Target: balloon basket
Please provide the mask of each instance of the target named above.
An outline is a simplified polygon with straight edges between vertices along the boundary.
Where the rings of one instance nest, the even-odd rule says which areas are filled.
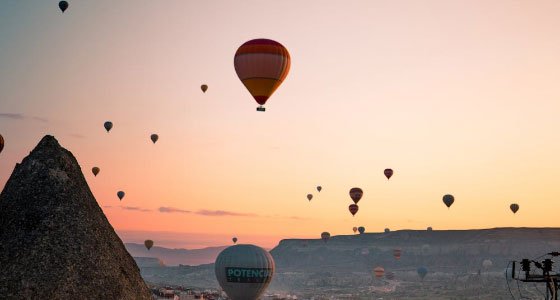
[[[256,111],[260,111],[264,112],[265,111],[265,107],[261,106],[260,106],[256,108]]]

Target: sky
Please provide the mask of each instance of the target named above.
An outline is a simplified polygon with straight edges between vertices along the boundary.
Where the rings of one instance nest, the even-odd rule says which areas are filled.
[[[324,230],[333,235],[352,234],[352,226],[364,226],[368,232],[404,229],[460,229],[506,227],[556,227],[560,205],[560,134],[560,84],[560,1],[479,0],[465,1],[448,0],[278,1],[259,0],[233,1],[70,0],[68,10],[62,15],[56,1],[7,1],[0,4],[0,133],[7,142],[0,156],[0,189],[4,186],[16,163],[20,162],[45,134],[52,134],[75,155],[99,204],[125,243],[151,239],[159,246],[195,248],[231,244],[231,237],[272,249],[283,238],[318,238]],[[269,100],[264,113],[255,111],[257,104],[239,80],[232,64],[237,47],[253,38],[269,38],[284,44],[291,56],[291,69],[285,81]],[[365,190],[356,217],[349,214],[349,189],[356,186]],[[453,194],[456,202],[448,209],[442,202],[443,194]],[[385,167],[395,170],[390,181],[382,175]],[[109,134],[102,126],[108,119],[115,125]],[[518,203],[521,209],[514,215],[509,209],[510,203]],[[153,132],[161,137],[154,146],[149,138]],[[121,202],[115,195],[120,189],[127,193]],[[95,165],[102,170],[96,178],[90,171]],[[210,86],[205,94],[200,89],[201,83]],[[308,193],[315,194],[311,202],[305,197]]]

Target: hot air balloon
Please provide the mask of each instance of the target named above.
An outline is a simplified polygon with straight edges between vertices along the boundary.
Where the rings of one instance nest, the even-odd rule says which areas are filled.
[[[152,247],[154,243],[152,240],[145,240],[144,244],[147,249],[150,250]]]
[[[204,85],[201,85],[201,89],[203,92],[204,93],[207,91],[208,87],[206,84],[202,84]]]
[[[373,271],[374,271],[374,274],[376,278],[380,278],[384,276],[385,271],[383,267],[377,266],[379,267],[375,267]]]
[[[426,275],[427,275],[428,271],[426,267],[419,267],[417,270],[417,272],[421,279],[423,280]]]
[[[400,250],[402,249],[397,249],[399,248],[393,250],[393,255],[397,260],[400,259],[402,251]]]
[[[429,254],[431,246],[430,248],[430,245],[426,244],[423,244],[421,248],[421,251],[423,255],[425,255]]]
[[[389,180],[393,174],[393,170],[389,168],[384,170],[384,174],[387,178]]]
[[[349,192],[350,196],[356,205],[359,202],[363,195],[363,191],[359,188],[355,187],[349,190],[351,191]]]
[[[431,226],[429,227],[427,227],[427,231],[430,231],[430,233],[433,229]]]
[[[117,195],[120,201],[121,200],[122,200],[125,195],[125,192],[121,191],[119,191],[118,190]]]
[[[511,204],[510,207],[511,211],[515,214],[519,209],[519,205],[515,203]]]
[[[228,247],[221,252],[216,259],[215,266],[215,274],[218,282],[229,298],[233,300],[257,300],[265,291],[273,277],[275,266],[273,258],[266,250],[254,245],[241,244]]]
[[[352,229],[355,234],[358,230],[358,228],[357,227],[353,227]]]
[[[63,13],[64,13],[66,9],[67,9],[69,5],[67,1],[60,1],[58,5],[60,9],[62,12]]]
[[[390,229],[389,228],[385,228],[384,231],[384,233],[390,233]]]
[[[236,244],[238,240],[237,237],[233,237],[232,240],[234,244]]]
[[[0,135],[0,153],[1,153],[4,147],[4,139],[2,135]]]
[[[113,123],[109,121],[107,121],[104,123],[104,127],[108,133],[112,128],[113,126]]]
[[[155,144],[159,138],[158,134],[151,134],[150,138],[153,143]]]
[[[321,192],[322,188],[321,186],[317,186],[316,188],[318,192]]]
[[[93,167],[92,170],[92,174],[93,172],[94,176],[98,176],[97,175],[100,171],[101,170],[97,167]]]
[[[354,204],[349,205],[349,208],[348,208],[350,212],[353,216],[357,213],[359,209],[358,205]]]
[[[493,264],[491,260],[490,259],[486,259],[482,262],[482,266],[486,269],[490,269],[488,268],[492,267]]]
[[[325,243],[330,239],[330,233],[328,232],[323,232],[321,235],[321,237]]]
[[[274,92],[281,84],[288,74],[290,67],[290,56],[286,48],[278,42],[267,39],[255,39],[246,42],[238,48],[234,58],[234,67],[239,78],[260,106],[257,109],[257,111],[266,111],[263,106]]]
[[[443,201],[445,205],[449,208],[454,202],[454,196],[450,195],[451,194],[447,194],[443,196]]]
[[[361,226],[359,228],[358,226],[358,230],[360,234],[363,234],[365,231],[365,227]]]
[[[313,196],[312,194],[307,194],[307,198],[310,202],[312,200]]]

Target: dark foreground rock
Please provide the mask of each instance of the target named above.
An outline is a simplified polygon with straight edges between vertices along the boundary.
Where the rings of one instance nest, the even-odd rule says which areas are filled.
[[[71,153],[60,146],[57,140],[51,136],[45,136],[34,150],[21,163],[17,165],[0,196],[0,299],[151,299],[151,293],[140,275],[139,269],[101,210],[88,186],[77,161]]]

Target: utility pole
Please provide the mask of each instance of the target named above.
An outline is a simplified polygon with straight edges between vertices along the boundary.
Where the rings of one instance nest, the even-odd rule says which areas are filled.
[[[546,300],[558,300],[558,292],[559,288],[560,274],[556,274],[552,273],[552,268],[553,262],[551,258],[547,258],[540,262],[523,258],[520,263],[521,267],[521,271],[523,271],[524,277],[519,276],[515,276],[516,261],[513,261],[511,278],[523,282],[544,283],[546,286]],[[531,269],[532,265],[541,270],[543,274],[531,274]],[[546,254],[552,257],[560,256],[560,252],[553,252]]]

